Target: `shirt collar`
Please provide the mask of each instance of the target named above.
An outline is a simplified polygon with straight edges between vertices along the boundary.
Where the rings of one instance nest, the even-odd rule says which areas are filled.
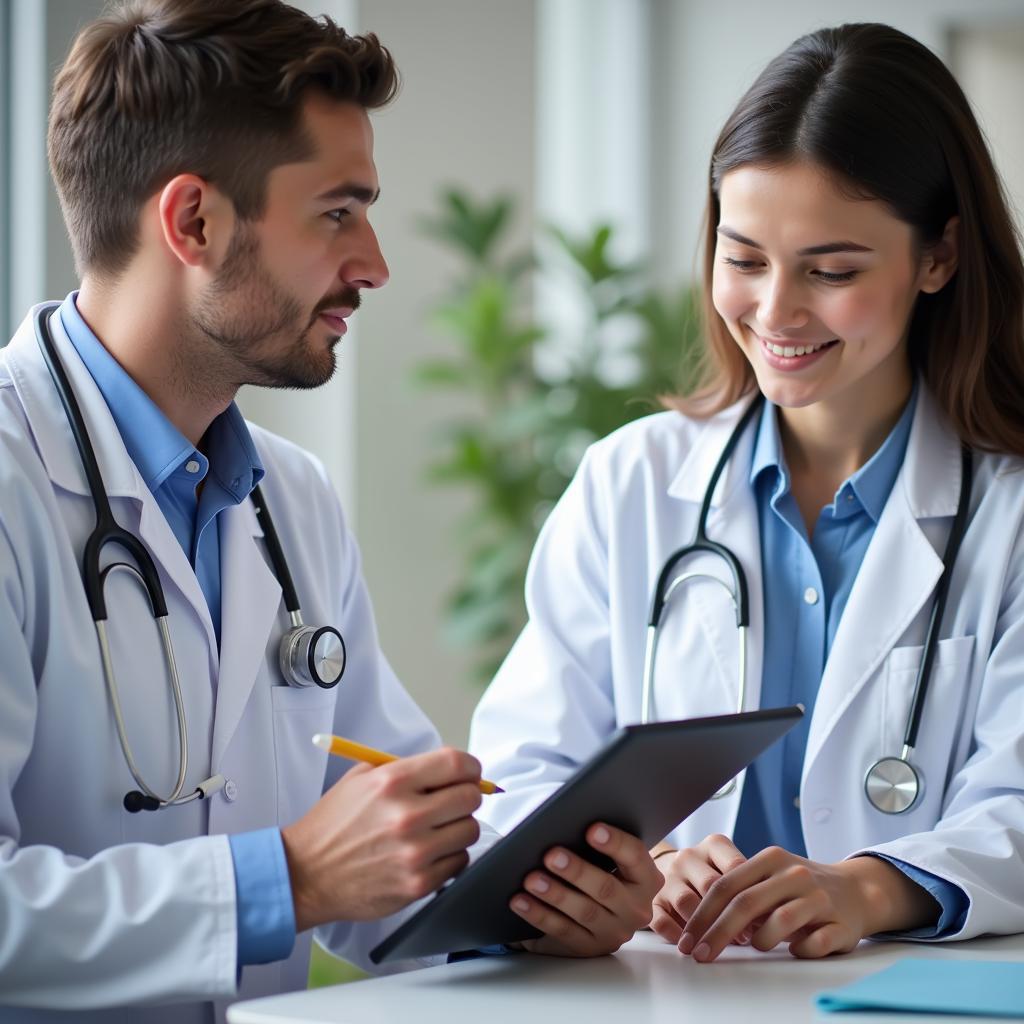
[[[150,491],[154,493],[175,470],[189,459],[198,459],[204,471],[195,478],[205,476],[207,461],[112,356],[85,322],[76,306],[77,292],[72,292],[60,307],[59,313],[66,332],[105,400],[129,455]],[[265,474],[240,410],[233,403],[214,420],[208,431],[206,448],[210,455],[210,464],[221,482],[240,502]]]
[[[838,514],[845,515],[863,509],[877,523],[894,484],[905,455],[916,404],[918,387],[916,381],[911,395],[898,421],[882,445],[867,462],[848,478],[837,491],[835,506]],[[755,486],[762,474],[775,472],[767,478],[774,481],[773,500],[789,490],[789,476],[778,427],[777,407],[766,401],[760,416],[750,469],[750,483]],[[852,493],[856,500],[852,502],[839,501],[844,492]]]
[[[774,492],[776,496],[788,489],[788,471],[782,449],[777,420],[777,407],[765,400],[758,421],[758,426],[753,450],[750,477],[751,484],[755,486],[758,480],[765,473],[775,484]]]
[[[851,475],[840,489],[840,495],[846,486],[850,488],[864,509],[877,524],[904,459],[917,399],[917,382],[899,419],[882,445],[865,465]]]

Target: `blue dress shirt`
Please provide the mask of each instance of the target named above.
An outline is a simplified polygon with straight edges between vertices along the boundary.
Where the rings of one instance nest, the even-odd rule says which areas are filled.
[[[794,496],[779,434],[776,407],[766,402],[759,421],[749,476],[758,507],[764,586],[765,631],[761,707],[803,703],[807,713],[801,722],[755,761],[747,773],[734,835],[734,842],[747,857],[771,844],[806,857],[798,800],[811,714],[832,643],[865,554],[905,456],[916,400],[916,388],[896,425],[874,456],[841,485],[832,502],[821,510],[810,538]],[[936,937],[958,931],[967,912],[968,898],[958,886],[890,857],[884,857],[933,896],[942,909],[938,925],[913,932],[917,937]]]
[[[128,452],[193,567],[210,612],[219,645],[220,639],[221,585],[218,513],[245,500],[265,473],[240,411],[234,403],[212,422],[203,440],[206,455],[190,443],[103,346],[77,310],[74,291],[58,310],[65,331],[94,380],[110,410]],[[279,829],[271,828],[229,837],[235,869],[239,966],[275,961],[289,955],[295,940],[295,919],[286,861]],[[206,481],[198,498],[195,490],[201,481]]]

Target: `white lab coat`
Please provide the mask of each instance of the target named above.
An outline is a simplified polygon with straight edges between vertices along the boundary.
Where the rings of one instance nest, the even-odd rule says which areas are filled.
[[[132,816],[121,808],[124,792],[136,788],[120,750],[80,571],[81,551],[95,520],[81,461],[36,340],[31,313],[0,357],[0,1007],[0,1021],[66,1020],[52,1008],[87,1010],[73,1019],[112,1023],[213,1020],[236,993],[236,915],[233,864],[226,834],[289,823],[300,817],[350,765],[311,745],[312,734],[336,732],[403,755],[435,747],[439,736],[396,678],[381,652],[357,549],[322,467],[300,449],[254,426],[251,433],[267,471],[263,485],[308,624],[333,624],[343,632],[349,658],[344,678],[335,689],[287,687],[277,666],[278,644],[288,620],[251,501],[221,513],[222,643],[219,653],[208,608],[189,562],[129,456],[102,396],[62,329],[59,316],[51,317],[51,331],[84,414],[115,516],[145,543],[160,569],[187,717],[190,761],[185,792],[216,771],[232,781],[211,800]],[[114,573],[106,588],[112,653],[130,741],[144,778],[166,793],[179,766],[174,708],[159,640],[144,591],[125,573]],[[239,998],[305,987],[310,937],[306,933],[285,962],[245,968]],[[367,968],[367,951],[394,928],[401,916],[365,924],[340,923],[317,936],[335,952]],[[117,1010],[96,1008],[138,1002],[176,1005]],[[105,562],[121,552],[108,546]]]
[[[865,771],[881,755],[899,755],[944,547],[959,497],[961,470],[959,443],[926,388],[921,388],[905,459],[865,557],[834,640],[812,717],[798,800],[809,858],[830,863],[869,848],[899,858],[961,886],[971,903],[961,937],[1024,930],[1024,464],[1017,458],[976,452],[972,517],[956,566],[914,760],[926,779],[923,799],[910,813],[892,817],[874,810],[863,794]],[[492,825],[507,831],[595,752],[617,726],[640,721],[645,632],[655,580],[669,555],[693,539],[705,486],[746,401],[703,423],[669,411],[633,422],[590,448],[574,480],[541,531],[527,578],[528,623],[479,706],[469,742],[488,776],[510,791],[487,802],[484,812]],[[683,586],[666,610],[655,679],[658,718],[672,719],[732,712],[737,701],[738,645],[733,605],[717,583],[693,583]],[[758,520],[749,474],[755,428],[748,429],[715,490],[707,536],[733,548],[748,576],[751,608],[747,710],[759,707],[763,651],[763,582]],[[740,799],[739,786],[731,797],[707,802],[669,835],[674,846],[690,846],[712,833],[732,834]],[[728,578],[722,560],[700,555],[685,568]]]

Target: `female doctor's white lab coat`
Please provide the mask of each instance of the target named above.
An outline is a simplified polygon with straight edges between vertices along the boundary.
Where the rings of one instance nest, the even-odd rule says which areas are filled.
[[[398,682],[381,653],[356,547],[321,467],[296,447],[254,427],[253,437],[266,469],[263,490],[282,542],[307,623],[336,625],[345,637],[349,665],[336,689],[294,689],[284,685],[277,664],[278,643],[289,622],[251,501],[221,513],[222,641],[219,653],[208,608],[188,560],[128,455],[107,406],[54,316],[50,327],[84,414],[116,518],[144,541],[160,569],[187,716],[190,762],[185,792],[217,771],[230,782],[209,800],[132,816],[123,811],[122,796],[135,786],[119,747],[80,571],[81,551],[95,518],[79,455],[36,341],[31,313],[0,357],[0,974],[0,1022],[69,1019],[38,1007],[92,1010],[72,1019],[118,1022],[214,1020],[214,1004],[236,991],[236,909],[232,860],[226,834],[292,822],[350,765],[312,746],[312,734],[337,732],[381,748],[408,754],[438,745],[437,733]],[[127,574],[114,573],[106,589],[113,660],[130,741],[144,778],[166,793],[173,784],[178,764],[174,705],[146,595]],[[247,997],[305,986],[309,941],[307,932],[286,962],[245,968],[240,994]],[[337,925],[320,935],[336,952],[365,966],[367,950],[396,926],[391,918],[376,923]],[[95,1009],[134,1002],[176,1004],[132,1010]]]
[[[945,543],[960,494],[960,444],[922,385],[905,459],[856,580],[833,644],[812,716],[798,802],[809,858],[831,863],[868,848],[892,855],[961,886],[971,901],[964,928],[955,937],[1024,931],[1024,463],[1014,458],[976,452],[971,522],[958,557],[914,759],[925,779],[924,797],[910,813],[891,817],[875,810],[864,797],[864,773],[879,757],[899,754]],[[639,721],[646,622],[656,578],[669,555],[692,540],[708,479],[747,400],[703,423],[670,411],[639,420],[593,446],[539,538],[527,579],[528,623],[476,712],[470,745],[489,776],[510,791],[489,800],[483,812],[500,831],[511,827],[593,754],[616,726]],[[654,680],[659,719],[726,714],[737,708],[738,644],[734,608],[722,587],[708,582],[682,586],[666,610]],[[719,482],[708,521],[708,537],[733,548],[748,576],[751,608],[746,711],[759,706],[763,650],[763,582],[757,511],[748,478],[755,428],[749,428]],[[739,786],[730,797],[706,803],[668,837],[675,846],[690,846],[712,833],[732,834],[741,794]],[[685,568],[728,578],[723,561],[700,555]]]

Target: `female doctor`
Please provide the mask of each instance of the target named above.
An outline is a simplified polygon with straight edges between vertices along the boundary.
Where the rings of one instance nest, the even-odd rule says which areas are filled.
[[[699,961],[713,961],[731,941],[813,957],[849,950],[868,934],[941,940],[1024,930],[1024,277],[1021,254],[992,161],[962,90],[934,53],[886,25],[848,25],[802,37],[768,65],[727,121],[711,156],[704,259],[706,378],[698,392],[594,445],[541,533],[527,579],[529,622],[476,712],[470,746],[508,793],[484,810],[500,830],[527,814],[623,724],[804,703],[804,722],[677,828],[654,850],[666,883],[655,900],[654,930]],[[673,554],[694,541],[707,491],[706,538],[730,550],[749,586],[745,693],[731,567],[720,555],[702,550],[676,563],[665,584],[687,575],[665,604],[650,681],[645,678],[645,635],[658,577]],[[551,903],[572,893],[551,869],[526,876],[521,914],[541,926]]]

